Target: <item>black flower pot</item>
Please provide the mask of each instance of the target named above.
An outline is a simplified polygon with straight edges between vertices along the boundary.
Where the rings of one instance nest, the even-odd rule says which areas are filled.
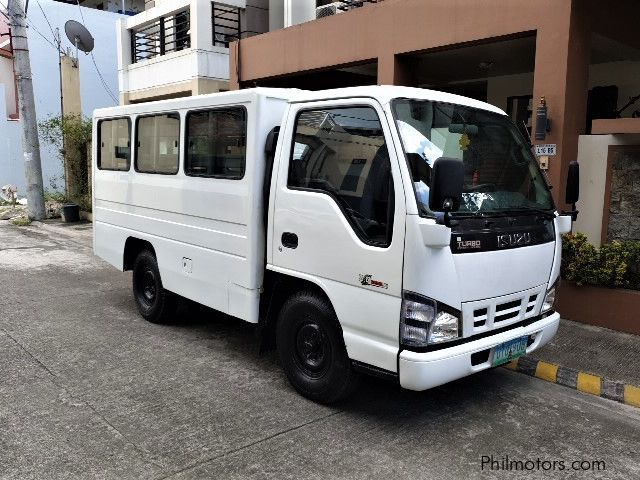
[[[64,204],[61,208],[61,215],[64,222],[67,223],[78,222],[80,219],[80,211],[79,206],[75,204],[70,203],[68,204]]]

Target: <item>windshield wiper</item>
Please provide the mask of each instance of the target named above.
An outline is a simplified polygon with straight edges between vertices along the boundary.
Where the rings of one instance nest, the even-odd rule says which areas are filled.
[[[555,217],[555,212],[551,209],[546,209],[535,207],[516,207],[503,210],[496,212],[502,214],[506,215],[523,214],[535,214],[540,215],[551,218]]]

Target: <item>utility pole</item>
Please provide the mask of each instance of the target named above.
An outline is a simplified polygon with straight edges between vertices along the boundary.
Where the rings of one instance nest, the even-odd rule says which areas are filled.
[[[27,37],[26,16],[23,0],[8,0],[9,25],[12,33],[11,38],[14,61],[14,69],[17,86],[20,116],[23,129],[22,134],[22,140],[24,155],[24,165],[27,188],[28,214],[30,219],[39,220],[45,219],[44,194],[39,142],[30,63]]]
[[[62,62],[62,50],[61,46],[62,42],[59,28],[56,28],[55,37],[54,39],[57,47],[58,53],[59,80],[60,94],[60,123],[62,146],[63,173],[65,192],[65,197],[68,202],[69,190],[67,170],[66,152],[65,143],[65,119],[64,104],[63,85]]]

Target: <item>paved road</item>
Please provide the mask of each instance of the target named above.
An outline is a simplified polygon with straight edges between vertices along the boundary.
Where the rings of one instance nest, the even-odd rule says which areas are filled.
[[[640,411],[499,368],[424,393],[412,393],[378,380],[367,380],[352,400],[336,408],[317,405],[292,392],[272,355],[258,357],[251,328],[210,311],[183,311],[181,323],[172,327],[148,324],[137,315],[130,291],[130,274],[119,273],[91,255],[89,227],[18,227],[0,223],[0,477],[17,479],[88,478],[344,479],[359,478],[406,479],[513,478],[639,478]],[[564,461],[564,471],[541,470],[521,473],[482,469],[481,457],[493,455],[496,460]],[[571,461],[605,461],[605,471],[573,472]]]

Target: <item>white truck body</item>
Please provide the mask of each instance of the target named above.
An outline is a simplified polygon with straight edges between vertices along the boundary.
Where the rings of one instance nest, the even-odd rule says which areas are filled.
[[[248,322],[260,323],[267,314],[266,276],[279,275],[315,286],[327,297],[338,319],[349,359],[362,368],[394,377],[406,389],[423,390],[493,366],[496,347],[514,339],[527,337],[527,354],[548,342],[558,329],[559,315],[543,303],[559,277],[561,234],[569,230],[571,219],[551,210],[550,217],[515,217],[510,223],[534,234],[508,233],[497,240],[506,246],[471,252],[456,249],[470,244],[463,233],[444,225],[441,218],[422,214],[405,154],[407,139],[395,123],[400,107],[394,104],[395,98],[458,106],[493,115],[506,115],[494,106],[459,96],[415,88],[373,86],[315,92],[259,88],[96,110],[94,117],[93,190],[94,252],[121,271],[133,268],[127,252],[131,242],[142,241],[153,246],[164,289]],[[208,110],[243,109],[246,116],[245,166],[241,178],[188,175],[185,164],[188,151],[197,151],[200,137],[187,131],[187,115]],[[337,203],[335,196],[360,197],[360,210],[381,149],[386,145],[391,186],[387,206],[387,244],[364,242],[354,225],[357,220],[344,213],[353,209]],[[460,318],[455,341],[414,348],[403,345],[400,321],[407,292],[431,299]],[[291,188],[292,168],[313,149],[299,140],[332,130],[321,148],[338,151],[348,142],[358,154],[323,178],[339,175],[343,184],[329,193],[318,188]],[[137,156],[138,135],[151,135],[144,118],[170,113],[155,125],[156,160]],[[264,205],[265,143],[273,127],[280,127],[270,180],[267,176],[268,205]],[[108,120],[125,118],[130,124],[128,148],[124,145],[122,133],[105,142]],[[177,165],[177,172],[141,173],[137,167],[142,161],[160,165],[164,157]],[[101,168],[100,161],[116,143],[112,169]],[[477,131],[464,126],[459,147]],[[325,127],[329,117],[345,122],[341,127]],[[228,159],[238,149],[232,144],[220,155]],[[226,120],[209,120],[222,133]],[[348,119],[350,112],[363,112],[370,117]],[[377,134],[362,127],[364,121],[374,123]],[[479,234],[492,237],[490,221]],[[162,134],[169,123],[179,136]],[[543,223],[545,240],[534,241]],[[286,246],[287,235],[295,237],[295,246]],[[448,133],[461,128],[451,124]],[[311,156],[304,165],[318,161]]]

